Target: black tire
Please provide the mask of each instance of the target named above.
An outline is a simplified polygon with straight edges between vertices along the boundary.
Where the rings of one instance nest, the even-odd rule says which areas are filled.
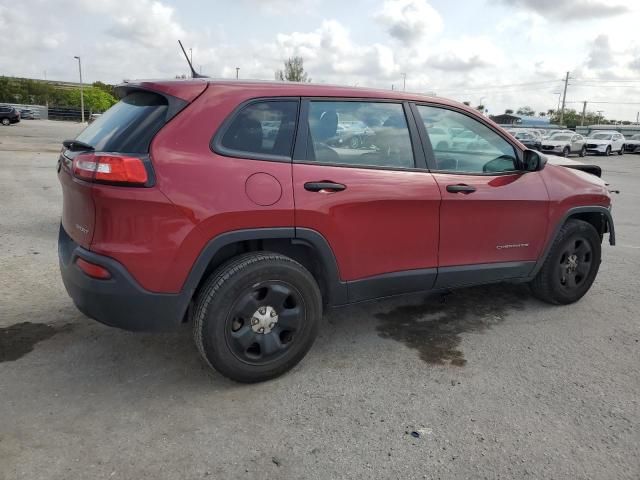
[[[200,353],[207,363],[226,377],[239,382],[248,383],[260,382],[279,376],[294,367],[307,353],[316,338],[322,315],[322,299],[317,283],[310,273],[299,263],[283,255],[267,252],[256,252],[238,256],[223,265],[210,275],[196,300],[194,318],[194,339]],[[276,311],[275,317],[269,314]]]
[[[591,286],[597,275],[601,259],[601,238],[595,228],[587,222],[575,219],[569,219],[561,228],[542,267],[536,276],[530,283],[532,293],[539,299],[548,303],[560,305],[574,303],[584,296]]]
[[[437,145],[436,150],[443,151],[448,150],[448,146],[447,142],[443,141],[440,141]]]
[[[349,140],[349,144],[350,148],[355,149],[361,148],[362,142],[359,136],[354,136]]]
[[[570,153],[570,146],[569,148],[568,146],[563,149],[563,156],[565,157],[569,157]]]
[[[611,146],[607,146],[604,154],[606,156],[610,156],[611,154]]]
[[[9,126],[11,122],[10,123],[10,119],[5,117],[6,118],[2,118],[1,123],[5,126]]]
[[[579,156],[581,157],[585,157],[587,152],[586,147],[587,146],[583,146],[580,151]]]
[[[625,147],[626,146],[622,145],[620,151],[618,153],[620,156],[624,154],[624,151]]]

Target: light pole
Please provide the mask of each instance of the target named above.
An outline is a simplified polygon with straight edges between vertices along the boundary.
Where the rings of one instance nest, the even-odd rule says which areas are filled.
[[[235,67],[236,71],[236,81],[239,77],[239,73],[240,67]]]
[[[74,58],[78,60],[79,71],[80,85],[80,90],[81,112],[81,122],[84,123],[85,119],[84,115],[84,111],[83,90],[82,75],[81,64],[81,60],[80,56],[74,56]]]
[[[401,75],[403,78],[403,91],[407,90],[406,89],[406,78],[407,74],[405,73],[401,73]]]
[[[605,110],[597,110],[598,115],[597,120],[598,123],[599,125],[602,120],[602,115],[604,111]]]

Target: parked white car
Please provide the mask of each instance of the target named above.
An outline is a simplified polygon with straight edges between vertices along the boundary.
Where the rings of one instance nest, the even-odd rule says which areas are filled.
[[[572,153],[578,153],[580,157],[584,157],[587,151],[586,140],[583,136],[571,131],[552,134],[551,137],[542,141],[541,151],[544,153],[549,153],[561,155],[567,157]]]
[[[588,152],[609,156],[612,152],[616,152],[620,155],[624,154],[625,140],[623,135],[617,132],[605,132],[600,131],[596,132],[592,132],[587,139],[586,147]]]
[[[640,153],[640,134],[636,134],[625,140],[625,151],[628,153]]]

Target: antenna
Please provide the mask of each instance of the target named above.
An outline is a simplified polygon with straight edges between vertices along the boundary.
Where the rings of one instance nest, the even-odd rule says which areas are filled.
[[[178,42],[182,50],[191,71],[192,78],[209,78],[209,77],[197,73],[193,67],[192,63],[187,55],[185,50],[180,40],[178,40]]]

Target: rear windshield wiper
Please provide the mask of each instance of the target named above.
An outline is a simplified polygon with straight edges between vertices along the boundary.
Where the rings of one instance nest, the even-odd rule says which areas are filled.
[[[65,147],[72,151],[92,151],[96,149],[92,145],[76,140],[64,140],[62,143]]]

